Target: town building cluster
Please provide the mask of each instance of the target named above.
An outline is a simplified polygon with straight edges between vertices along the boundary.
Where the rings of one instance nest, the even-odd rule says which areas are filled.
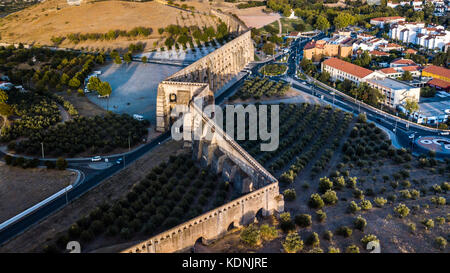
[[[435,49],[444,50],[450,42],[450,31],[446,30],[443,26],[433,25],[427,25],[421,22],[399,22],[394,24],[391,24],[389,32],[389,38],[393,40],[397,40],[407,44],[411,43],[422,47],[431,50]]]
[[[366,83],[371,87],[380,90],[383,95],[384,95],[385,99],[383,103],[387,106],[394,108],[404,103],[408,99],[418,102],[420,97],[420,88],[410,85],[389,77],[378,71],[370,70],[334,57],[324,60],[321,65],[322,72],[327,72],[330,74],[330,78],[334,81],[341,81],[348,80],[352,82],[356,85],[360,85],[362,83]]]
[[[422,11],[427,3],[430,3],[434,8],[434,13],[432,13],[436,16],[445,16],[446,12],[450,11],[450,6],[447,2],[447,5],[444,0],[430,0],[422,1],[418,0],[414,0],[412,1],[388,1],[387,4],[388,7],[395,8],[399,6],[406,6],[408,5],[412,7],[414,11]]]

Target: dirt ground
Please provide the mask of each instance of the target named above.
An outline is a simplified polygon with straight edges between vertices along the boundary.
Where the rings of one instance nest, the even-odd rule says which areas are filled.
[[[105,110],[99,106],[90,101],[87,97],[83,96],[77,96],[79,95],[73,93],[70,95],[66,93],[61,92],[57,94],[60,95],[66,100],[73,104],[81,116],[90,117],[92,117],[98,115],[102,115],[106,114],[106,110]]]
[[[277,20],[282,17],[277,13],[267,13],[263,12],[265,7],[255,7],[244,9],[239,9],[235,8],[223,9],[235,14],[249,27],[260,28]]]
[[[297,177],[294,183],[290,185],[280,184],[280,193],[289,188],[295,188],[297,198],[292,201],[285,201],[285,211],[290,212],[292,220],[298,214],[309,214],[312,218],[312,226],[305,228],[295,228],[304,242],[313,231],[319,235],[321,249],[326,252],[330,246],[339,248],[341,252],[345,252],[346,247],[352,244],[358,246],[361,252],[367,252],[360,241],[365,235],[372,234],[376,235],[380,243],[382,253],[441,252],[448,252],[448,248],[440,251],[436,246],[435,239],[439,235],[447,239],[450,232],[449,216],[450,212],[448,205],[438,207],[431,202],[431,197],[440,196],[446,198],[448,203],[449,193],[434,194],[430,188],[435,184],[439,185],[448,180],[449,176],[448,170],[442,173],[436,171],[446,166],[441,162],[434,168],[419,168],[417,159],[413,158],[411,162],[403,163],[397,163],[390,158],[381,158],[370,161],[369,166],[358,167],[355,163],[347,163],[340,170],[341,174],[345,171],[349,171],[349,177],[358,177],[357,187],[364,192],[365,200],[371,201],[373,209],[367,210],[361,210],[355,213],[350,213],[347,208],[352,200],[360,205],[361,200],[355,197],[352,189],[345,187],[340,190],[336,190],[338,201],[335,205],[326,205],[322,209],[327,215],[325,222],[318,221],[315,209],[310,208],[308,204],[311,194],[318,192],[319,178],[329,175],[342,160],[341,153],[335,153],[326,169],[312,179],[309,173],[316,160],[311,160],[305,168]],[[242,245],[239,239],[239,231],[228,235],[209,246],[199,246],[199,252],[272,252],[276,253],[283,252],[281,244],[286,234],[281,233],[278,238],[255,249],[249,249]],[[397,217],[393,209],[401,203],[405,204],[410,210],[409,215],[404,218]],[[363,232],[354,228],[353,224],[355,218],[360,215],[367,220],[367,226]],[[420,196],[415,199],[402,197],[401,191],[406,189],[411,190],[415,189],[421,191]],[[347,226],[353,229],[353,234],[348,238],[335,234],[336,230],[342,226]],[[377,207],[374,201],[375,197],[382,197],[388,200],[384,207]],[[409,177],[405,179],[394,178],[401,170],[409,170]],[[427,230],[422,222],[427,219],[434,219],[434,227]],[[329,241],[323,238],[324,233],[329,230],[334,234],[333,239]],[[447,220],[443,224],[438,224],[435,217],[442,217]],[[410,230],[410,223],[416,226],[415,232]],[[308,252],[312,248],[306,247],[300,252]],[[391,183],[398,181],[398,186],[394,188]],[[410,185],[403,184],[405,180],[410,181]],[[397,196],[395,200],[391,199],[393,195]],[[373,195],[367,192],[373,190]],[[386,176],[390,179],[385,181]]]
[[[187,12],[176,8],[166,6],[155,1],[149,2],[99,1],[86,0],[79,6],[69,6],[65,0],[48,0],[46,1],[0,19],[0,27],[2,42],[21,42],[27,44],[35,43],[45,45],[51,45],[51,37],[64,36],[70,33],[105,33],[114,29],[129,30],[138,26],[153,27],[153,34],[147,38],[139,40],[146,44],[146,49],[152,48],[154,42],[160,38],[158,28],[172,24],[205,26],[216,25],[217,19],[209,15],[197,14],[193,17],[191,12]],[[76,45],[64,40],[59,47],[79,48],[83,47],[104,49],[113,48],[125,48],[134,41],[127,38],[119,38],[113,41],[86,41]]]
[[[170,141],[161,145],[148,153],[119,173],[114,175],[63,209],[59,211],[17,237],[0,247],[0,252],[40,252],[45,242],[57,237],[57,233],[64,231],[72,224],[80,218],[91,211],[90,210],[103,202],[107,202],[118,199],[131,188],[136,183],[143,179],[150,170],[162,162],[168,160],[169,156],[182,151],[182,142]]]
[[[57,192],[71,183],[74,182],[77,176],[76,173],[68,170],[63,171],[55,170],[49,170],[41,168],[27,169],[23,169],[20,167],[15,167],[4,165],[0,165],[0,190],[1,194],[0,203],[0,223],[5,221]]]

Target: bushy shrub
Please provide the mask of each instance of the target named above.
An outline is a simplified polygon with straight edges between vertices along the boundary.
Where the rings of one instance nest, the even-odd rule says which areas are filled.
[[[446,204],[446,199],[443,197],[432,197],[431,200],[431,202],[438,206],[441,205],[442,205],[442,206]]]
[[[300,214],[295,216],[295,223],[300,227],[307,227],[311,226],[312,222],[311,215],[307,214]]]
[[[422,223],[425,227],[426,230],[428,230],[434,227],[434,223],[433,219],[426,219],[422,221]]]
[[[336,234],[346,237],[350,237],[352,234],[352,229],[346,226],[342,226],[337,229]]]
[[[332,190],[328,190],[321,196],[324,202],[329,205],[333,205],[337,203],[338,199],[336,192]]]
[[[252,247],[253,247],[257,246],[261,244],[261,235],[260,231],[257,226],[256,226],[252,224],[245,228],[244,228],[240,234],[240,240],[246,244]]]
[[[337,248],[330,246],[328,249],[328,253],[340,253],[340,249],[338,248]]]
[[[444,237],[440,236],[439,236],[435,238],[435,243],[437,247],[441,249],[445,249],[447,245],[447,241]]]
[[[287,201],[291,201],[296,199],[296,193],[295,189],[287,189],[283,192],[284,198]]]
[[[409,214],[410,210],[405,204],[401,203],[399,205],[394,208],[394,212],[396,213],[398,217],[403,218],[407,216]]]
[[[358,189],[354,189],[353,192],[353,196],[356,198],[361,200],[364,199],[364,192],[362,190]]]
[[[283,231],[284,232],[288,232],[294,229],[295,229],[295,225],[291,218],[291,216],[289,212],[285,212],[285,213],[280,214],[280,227]]]
[[[351,201],[349,205],[347,210],[351,213],[354,213],[361,210],[361,206],[360,208],[355,201]]]
[[[375,241],[379,242],[379,241],[376,236],[372,234],[367,234],[369,235],[365,235],[361,240],[362,245],[363,243],[364,248],[367,248],[367,244],[370,242]]]
[[[435,218],[435,220],[437,224],[441,225],[445,224],[446,221],[444,217],[441,217],[439,216]]]
[[[383,207],[387,202],[387,200],[385,198],[381,197],[378,197],[374,198],[374,200],[375,204],[379,207]]]
[[[364,210],[368,210],[372,209],[372,205],[370,201],[368,200],[362,200],[360,203],[361,208]]]
[[[278,231],[275,227],[265,224],[260,227],[261,240],[262,239],[265,241],[270,241],[278,237]]]
[[[333,237],[333,233],[329,230],[327,230],[326,232],[325,230],[324,237],[325,239],[329,241],[331,241]]]
[[[318,234],[315,232],[314,232],[307,238],[306,243],[306,244],[312,247],[319,247],[320,245],[320,240]]]
[[[323,207],[324,206],[324,202],[318,193],[314,193],[316,194],[312,194],[310,197],[309,203],[308,203],[311,208],[319,209]]]
[[[359,249],[360,248],[355,245],[351,245],[346,248],[346,253],[360,253]]]
[[[301,238],[297,232],[290,232],[286,237],[285,241],[282,244],[285,251],[285,252],[290,253],[295,253],[302,250],[303,248],[303,242],[301,239]]]
[[[354,223],[354,227],[359,230],[364,231],[365,228],[367,224],[367,222],[363,217],[359,216],[355,219]]]
[[[316,212],[317,218],[319,222],[324,222],[326,220],[327,216],[327,214],[322,210],[317,210]]]
[[[324,178],[320,178],[319,183],[319,190],[321,193],[325,193],[327,190],[331,190],[333,187],[333,182],[327,177],[322,177]]]

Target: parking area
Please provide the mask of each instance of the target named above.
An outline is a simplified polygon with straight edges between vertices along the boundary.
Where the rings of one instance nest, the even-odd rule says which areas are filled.
[[[98,77],[103,81],[109,82],[112,88],[112,93],[109,99],[105,98],[98,98],[95,92],[88,93],[87,97],[94,103],[105,109],[108,109],[116,113],[138,114],[149,120],[153,124],[155,123],[157,86],[164,79],[183,68],[180,66],[165,65],[150,63],[131,62],[133,63],[120,65],[114,64],[110,64],[103,67],[99,70],[103,73]]]

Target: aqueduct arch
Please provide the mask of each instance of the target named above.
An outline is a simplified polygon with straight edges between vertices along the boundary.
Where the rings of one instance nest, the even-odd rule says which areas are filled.
[[[221,92],[221,88],[250,62],[254,60],[254,53],[253,44],[249,30],[222,47],[166,79],[158,85],[156,114],[157,118],[157,131],[164,131],[169,130],[171,122],[170,118],[171,110],[179,106],[191,115],[183,126],[191,127],[196,126],[203,128],[199,139],[193,137],[193,130],[190,140],[186,143],[192,147],[193,156],[201,165],[209,167],[215,172],[233,183],[234,187],[244,195],[230,202],[159,234],[123,251],[133,253],[163,253],[181,251],[187,251],[194,246],[200,237],[202,241],[207,242],[217,239],[226,234],[230,225],[241,226],[254,222],[259,210],[265,216],[285,210],[283,197],[279,192],[278,181],[261,165],[229,136],[208,116],[203,112],[203,108],[208,105],[214,104],[214,96]],[[205,131],[212,132],[212,139],[205,138]],[[183,128],[187,132],[191,132],[187,128]]]

